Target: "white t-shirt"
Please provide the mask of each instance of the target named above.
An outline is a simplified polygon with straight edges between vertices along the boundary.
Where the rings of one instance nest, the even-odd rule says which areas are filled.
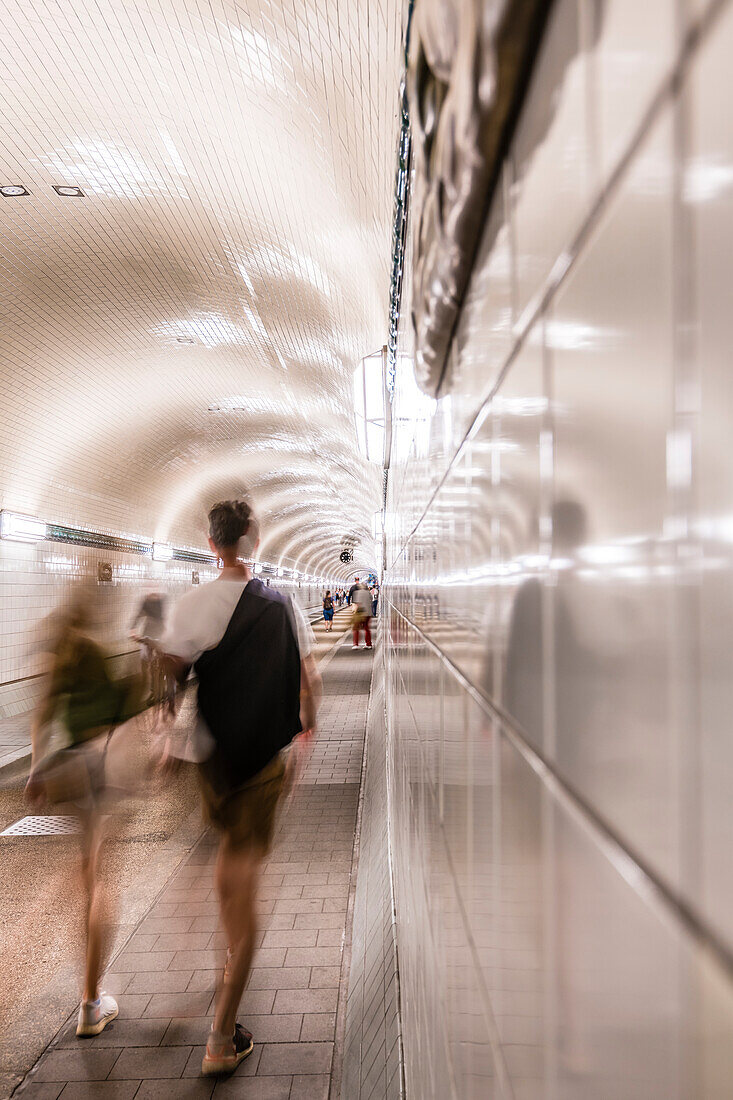
[[[160,645],[163,652],[179,657],[188,664],[193,664],[203,653],[216,647],[222,639],[247,582],[242,579],[220,578],[187,592],[177,601],[169,617],[166,629]],[[312,629],[299,608],[293,603],[298,642],[301,658],[308,656],[313,648],[314,636]]]
[[[163,652],[179,657],[188,664],[192,664],[206,651],[215,648],[223,637],[247,582],[243,580],[220,577],[187,593],[177,601],[169,617],[165,633],[159,644]],[[207,759],[213,750],[214,742],[202,718],[199,714],[193,727],[175,725],[168,734],[168,747],[173,755],[189,761],[199,763]],[[301,659],[310,654],[315,640],[312,629],[299,608],[293,603],[298,643]]]

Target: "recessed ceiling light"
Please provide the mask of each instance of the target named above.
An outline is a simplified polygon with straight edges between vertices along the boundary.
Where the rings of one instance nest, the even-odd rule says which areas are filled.
[[[85,197],[81,188],[77,186],[67,185],[53,185],[53,189],[61,196],[66,197]]]
[[[177,343],[189,345],[194,344],[194,340],[193,337],[187,336],[177,336],[176,339]]]
[[[31,193],[22,185],[18,184],[10,184],[8,185],[0,185],[0,194],[4,197],[16,197],[28,195]]]

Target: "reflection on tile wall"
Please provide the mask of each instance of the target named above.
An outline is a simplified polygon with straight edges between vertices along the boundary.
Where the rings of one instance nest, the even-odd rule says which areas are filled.
[[[730,474],[733,239],[733,142],[729,116],[733,5],[558,1],[481,244],[478,263],[451,354],[449,391],[435,403],[413,392],[407,299],[395,398],[395,439],[390,479],[384,639],[406,1080],[410,1097],[532,1100],[704,1100],[730,1097],[733,1073],[733,873],[731,869],[733,757],[729,733],[733,686],[733,482]],[[683,29],[702,16],[706,21],[690,52],[681,51]]]

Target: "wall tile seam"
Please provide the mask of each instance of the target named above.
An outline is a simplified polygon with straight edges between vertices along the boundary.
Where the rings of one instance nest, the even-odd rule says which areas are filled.
[[[382,666],[382,682],[384,687],[382,700],[384,739],[384,755],[386,779],[387,807],[387,855],[389,875],[389,887],[392,970],[395,981],[395,995],[397,1026],[397,1039],[399,1046],[400,1097],[406,1097],[405,1053],[404,1048],[401,987],[400,980],[394,858],[391,826],[393,810],[392,799],[393,779],[391,765],[390,741],[391,733],[388,718],[386,685],[388,681],[388,674],[386,664],[386,643],[380,655]]]
[[[360,1093],[363,1037],[363,1012],[356,1033],[349,1034],[349,1024],[354,1004],[356,1011],[364,996],[364,975],[363,958],[359,955],[358,976],[353,990],[351,980],[351,968],[355,956],[354,947],[359,941],[355,935],[355,922],[362,912],[359,902],[358,884],[363,852],[362,831],[367,788],[369,781],[369,723],[371,703],[374,687],[374,667],[373,665],[364,707],[364,737],[361,758],[360,776],[354,828],[354,839],[351,858],[351,871],[347,923],[351,930],[348,949],[342,953],[341,973],[336,1018],[336,1042],[329,1086],[329,1097],[333,1100],[341,1100],[345,1081],[357,1077]],[[345,1056],[347,1050],[357,1046],[359,1051],[358,1074],[349,1064]],[[366,902],[363,910],[364,930],[369,926]],[[338,1045],[342,1048],[337,1063]],[[357,990],[359,995],[351,997]],[[335,648],[341,648],[343,641]]]
[[[583,248],[623,183],[634,157],[655,125],[665,105],[676,103],[678,88],[683,82],[696,54],[731,0],[711,0],[710,6],[684,34],[676,56],[663,76],[626,148],[591,202],[584,222],[576,232],[568,249],[555,260],[541,288],[535,293],[515,326],[515,339],[488,393],[479,399],[475,414],[469,416],[468,427],[435,487],[430,494],[417,521],[404,538],[397,556],[393,559],[390,568],[394,567],[426,517],[439,492],[482,419],[482,415],[493,400],[515,360],[520,354],[533,328],[540,321],[580,258]],[[447,352],[449,356],[453,345],[452,341]],[[507,159],[512,157],[511,149]]]
[[[374,1038],[386,1025],[388,1016],[384,1004],[384,979],[379,970],[384,966],[384,950],[382,926],[384,911],[387,907],[385,895],[385,876],[381,867],[375,865],[375,855],[386,852],[386,796],[382,793],[386,783],[386,772],[381,755],[372,753],[370,745],[364,788],[364,799],[370,802],[371,814],[366,817],[362,853],[369,862],[367,867],[362,862],[362,870],[367,872],[361,881],[360,906],[364,920],[364,939],[361,943],[359,997],[353,1001],[353,1012],[359,1016],[351,1024],[358,1032],[360,1060],[358,1071],[347,1071],[348,1078],[360,1080],[359,1093],[365,1088],[371,1090],[371,1078],[375,1076],[378,1083],[380,1074],[377,1060],[371,1059],[368,1068],[363,1062],[365,1035],[371,1048]],[[373,711],[369,714],[368,735],[374,731]],[[383,731],[380,748],[384,749],[386,745]],[[383,1093],[387,1084],[386,1075],[383,1081]],[[356,1049],[356,1042],[351,1042],[350,1049]],[[377,814],[380,824],[375,824]]]
[[[707,923],[680,894],[618,835],[613,827],[557,772],[555,768],[516,726],[514,719],[497,704],[483,696],[467,677],[435,643],[385,596],[385,603],[420,635],[427,647],[436,654],[446,670],[488,717],[498,722],[501,734],[534,773],[549,795],[580,828],[610,865],[673,936],[687,937],[715,963],[729,983],[733,983],[733,952]]]

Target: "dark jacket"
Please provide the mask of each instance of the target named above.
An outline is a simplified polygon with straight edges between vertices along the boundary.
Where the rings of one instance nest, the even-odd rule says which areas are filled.
[[[265,767],[300,731],[300,656],[293,610],[288,598],[254,579],[246,585],[220,644],[199,657],[194,666],[198,679],[198,702],[199,710],[215,742],[214,752],[204,766],[209,780],[219,793],[236,790]]]

